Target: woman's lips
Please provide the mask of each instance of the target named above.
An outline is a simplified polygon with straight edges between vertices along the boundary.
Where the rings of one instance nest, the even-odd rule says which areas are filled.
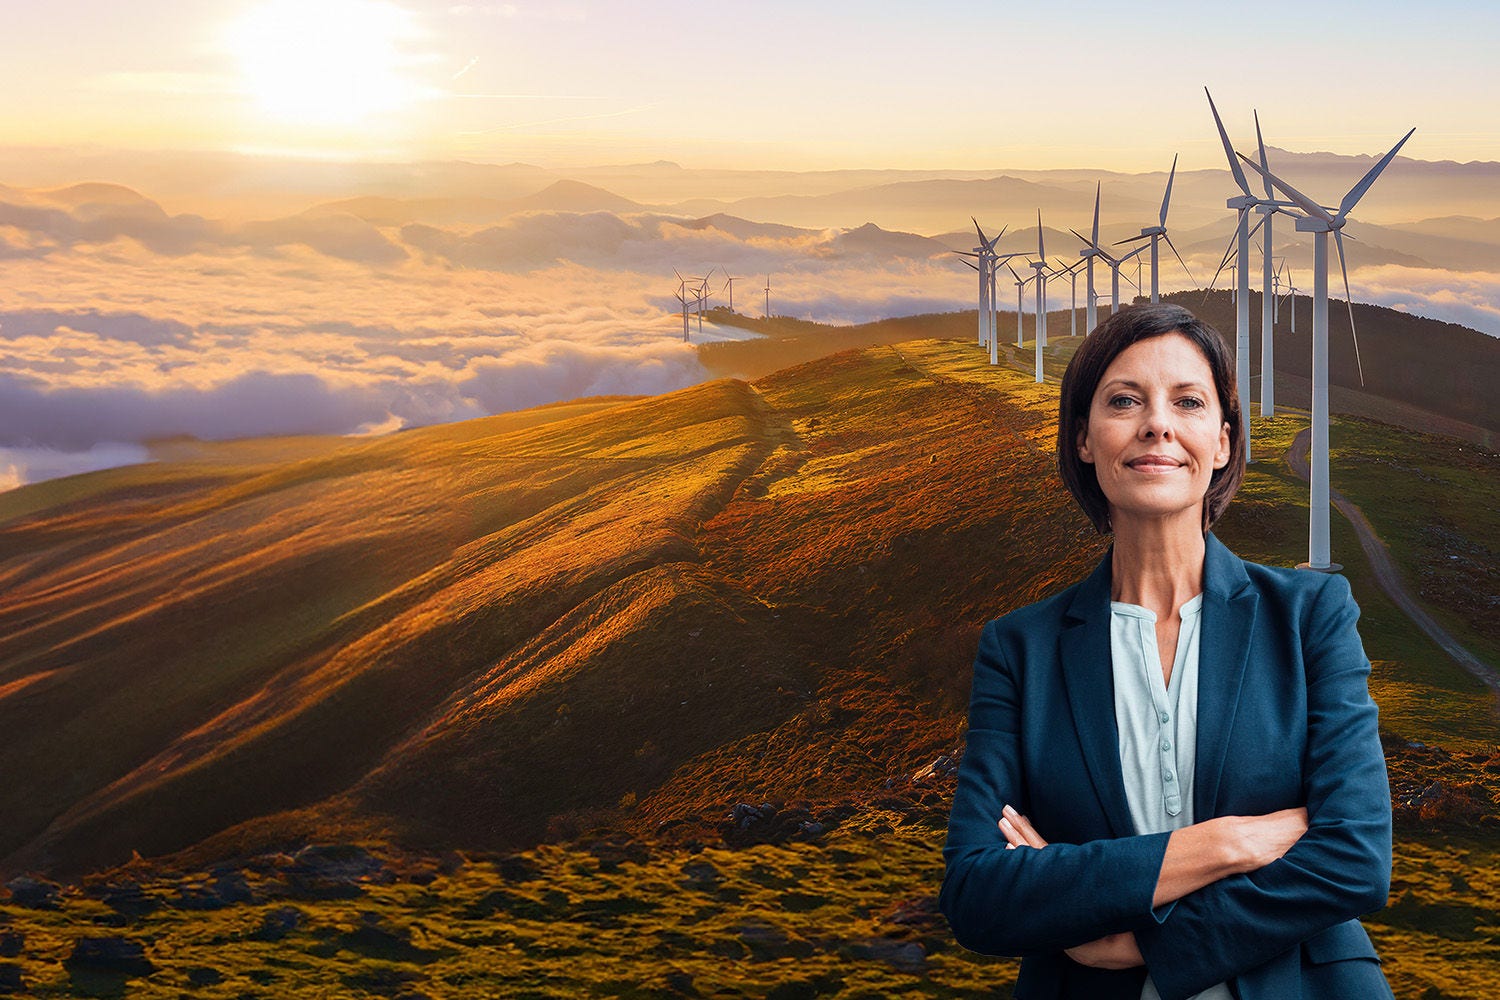
[[[1182,463],[1169,457],[1157,455],[1146,455],[1126,463],[1128,467],[1136,471],[1148,473],[1162,473],[1169,472],[1181,467]]]

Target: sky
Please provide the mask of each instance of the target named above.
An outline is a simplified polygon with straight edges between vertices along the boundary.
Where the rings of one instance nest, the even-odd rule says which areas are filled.
[[[293,212],[353,193],[362,170],[331,161],[531,163],[549,169],[671,160],[690,168],[1043,170],[1061,168],[1150,173],[1148,209],[1173,151],[1180,152],[1177,204],[1190,195],[1193,170],[1223,170],[1223,154],[1202,94],[1206,83],[1243,143],[1249,108],[1258,107],[1268,143],[1285,150],[1380,155],[1415,124],[1403,154],[1418,160],[1500,161],[1500,63],[1486,50],[1500,34],[1500,4],[1427,3],[1417,16],[1397,2],[1261,4],[1251,31],[1249,8],[1197,3],[1154,4],[1150,16],[1094,0],[1004,7],[990,3],[633,3],[394,0],[81,0],[50,6],[9,0],[0,41],[0,163],[0,422],[0,488],[146,458],[150,442],[187,433],[207,440],[292,433],[363,434],[512,410],[587,394],[667,392],[709,377],[682,336],[672,269],[772,276],[775,313],[839,323],[973,306],[972,276],[947,252],[817,220],[801,231],[760,222],[693,223],[688,212],[532,211],[489,223],[376,224],[350,215]],[[1419,268],[1390,255],[1350,267],[1355,297],[1500,333],[1500,273]],[[266,177],[301,177],[320,193],[269,215],[238,215],[239,174],[227,171],[211,205],[182,204],[169,170],[201,151],[266,154]],[[80,196],[50,189],[77,179],[133,184]],[[1188,260],[1208,274],[1222,255],[1218,236]],[[139,167],[127,178],[86,172],[126,161]],[[393,170],[420,183],[441,173],[428,165]],[[763,301],[753,293],[736,304],[755,315]],[[1124,210],[1106,183],[1107,216]]]
[[[1499,64],[1489,50],[1500,31],[1500,3],[1435,0],[1416,9],[1397,1],[1239,4],[1153,3],[1149,12],[1099,0],[1016,5],[970,2],[666,2],[358,0],[76,0],[56,5],[9,3],[0,44],[0,144],[243,151],[354,159],[520,161],[555,167],[671,159],[695,167],[820,169],[848,167],[1010,169],[1105,166],[1126,171],[1158,169],[1163,149],[1181,150],[1185,166],[1213,165],[1217,151],[1201,94],[1207,84],[1223,107],[1259,107],[1272,143],[1292,150],[1379,154],[1413,124],[1420,132],[1405,153],[1424,160],[1500,160]]]

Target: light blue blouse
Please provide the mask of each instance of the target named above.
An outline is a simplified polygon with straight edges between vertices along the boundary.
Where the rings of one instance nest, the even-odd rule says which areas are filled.
[[[1121,763],[1129,812],[1137,834],[1159,833],[1189,826],[1194,822],[1192,799],[1195,764],[1201,592],[1179,608],[1181,622],[1169,684],[1164,680],[1156,637],[1154,612],[1141,606],[1111,601],[1111,647],[1115,709]],[[1234,1000],[1226,984],[1220,983],[1195,995],[1191,1000]],[[1141,1000],[1161,1000],[1149,974],[1142,989]]]

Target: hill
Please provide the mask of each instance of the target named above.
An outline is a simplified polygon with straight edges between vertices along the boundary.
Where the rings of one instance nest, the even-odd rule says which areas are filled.
[[[1500,420],[1489,400],[1491,387],[1500,383],[1500,340],[1458,325],[1366,303],[1353,304],[1360,351],[1357,359],[1345,302],[1331,299],[1329,348],[1333,411],[1357,414],[1423,431],[1441,431],[1493,447]],[[974,339],[978,315],[973,311],[898,318],[840,327],[783,317],[761,319],[718,311],[716,321],[762,333],[758,339],[700,344],[699,361],[713,374],[753,378],[836,351],[925,337]],[[1290,406],[1309,406],[1311,298],[1300,294],[1295,301],[1297,334],[1292,332],[1289,307],[1283,304],[1275,334],[1278,398]],[[1223,333],[1234,349],[1235,311],[1230,291],[1168,293],[1163,299],[1181,304]],[[1251,367],[1258,408],[1260,361],[1260,293],[1251,291]],[[1007,299],[1002,294],[999,327],[1002,345],[1012,345],[1017,314],[1003,308]],[[1048,310],[1048,327],[1054,337],[1072,329],[1068,309]],[[1028,342],[1034,337],[1034,317],[1022,316],[1022,331]],[[1028,347],[1014,359],[1022,368],[1030,364]],[[1076,329],[1083,331],[1084,310],[1080,301]],[[1107,297],[1099,314],[1107,316]]]
[[[89,883],[120,908],[180,896],[158,925],[174,955],[202,954],[208,938],[255,964],[256,921],[291,920],[288,945],[350,984],[406,982],[436,962],[456,996],[473,986],[468,961],[504,962],[511,943],[558,984],[589,976],[579,956],[612,955],[621,926],[654,942],[653,958],[710,952],[922,969],[944,944],[929,905],[953,762],[961,753],[969,664],[982,622],[1084,575],[1104,547],[1057,485],[1050,448],[1056,387],[981,358],[965,338],[850,350],[749,382],[725,379],[651,399],[601,399],[351,442],[309,441],[296,461],[269,462],[265,446],[165,443],[177,460],[38,484],[0,498],[0,769],[26,778],[0,786],[3,868],[74,876],[147,855]],[[1486,694],[1393,610],[1360,564],[1350,564],[1404,831],[1399,903],[1376,927],[1378,944],[1412,984],[1480,974],[1446,905],[1489,922],[1482,892],[1431,886],[1421,867],[1495,820],[1494,708]],[[1474,597],[1496,586],[1495,513],[1472,499],[1498,471],[1494,453],[1351,418],[1335,425],[1335,485],[1360,502],[1443,623],[1493,661],[1497,610]],[[1218,533],[1247,557],[1288,565],[1305,545],[1305,490],[1277,458],[1306,419],[1290,412],[1257,428],[1262,457]],[[183,938],[175,913],[231,890],[244,902],[229,907],[209,937]],[[795,934],[740,926],[743,905],[764,897],[770,911],[809,914]],[[986,975],[984,961],[952,952],[929,968],[935,979]],[[450,859],[387,866],[348,841]],[[66,920],[111,919],[93,897],[67,903]],[[27,969],[40,977],[58,915]],[[493,853],[499,881],[462,861]],[[697,936],[690,942],[666,916],[680,908]],[[1047,359],[1055,372],[1071,344],[1058,337]],[[713,891],[697,905],[671,884]],[[294,991],[286,970],[255,973]],[[1334,551],[1357,551],[1338,523]],[[343,965],[349,950],[377,966]],[[343,897],[360,915],[326,908]],[[786,843],[788,855],[746,847]]]

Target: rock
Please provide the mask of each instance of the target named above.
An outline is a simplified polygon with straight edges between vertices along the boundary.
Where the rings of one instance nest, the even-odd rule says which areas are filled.
[[[497,872],[505,881],[513,883],[532,881],[541,877],[541,869],[535,862],[523,855],[515,854],[499,859],[495,864]]]
[[[760,843],[783,843],[795,838],[810,839],[822,834],[832,823],[816,818],[806,807],[795,804],[779,806],[768,802],[755,805],[741,802],[735,804],[728,815],[719,825],[720,832],[729,846],[742,847]]]
[[[76,942],[73,951],[64,964],[72,971],[99,972],[130,976],[147,976],[155,972],[156,968],[146,957],[144,946],[141,942],[117,936],[104,937],[83,937]]]
[[[5,886],[10,893],[12,901],[17,905],[34,909],[59,909],[59,900],[62,888],[55,883],[25,875],[11,879]]]
[[[364,893],[363,882],[390,883],[395,878],[382,861],[357,845],[339,844],[335,845],[310,845],[297,852],[290,865],[283,870],[288,892],[294,898],[320,900],[356,898]]]
[[[217,910],[241,903],[255,902],[255,896],[243,874],[238,872],[222,875],[207,885],[186,885],[181,887],[176,898],[172,900],[172,905],[179,909],[195,911]]]
[[[811,943],[800,938],[791,937],[781,928],[757,919],[749,919],[731,926],[727,932],[737,937],[753,961],[771,961],[782,958],[809,958],[815,950]]]
[[[143,890],[138,884],[126,883],[108,889],[100,898],[101,902],[116,912],[127,917],[138,918],[147,916],[157,911],[162,905],[160,898]]]
[[[936,896],[930,895],[899,900],[884,917],[887,922],[908,926],[923,928],[930,927],[941,927],[944,920],[938,907]]]
[[[209,967],[200,966],[187,969],[186,974],[190,984],[199,987],[216,985],[224,981],[225,976],[216,969]]]
[[[693,860],[685,863],[681,868],[682,878],[677,881],[677,885],[686,889],[712,892],[722,881],[722,874],[713,864],[705,860]]]
[[[22,967],[16,963],[0,963],[0,994],[22,993],[26,991],[26,986],[22,973]]]
[[[852,943],[844,949],[851,958],[880,960],[888,963],[899,971],[914,974],[922,974],[926,969],[926,952],[920,943],[912,941],[900,941],[883,938],[874,938]]]
[[[252,940],[272,942],[280,940],[297,928],[302,923],[302,912],[294,907],[280,907],[268,911],[264,914],[260,926],[248,936]]]

